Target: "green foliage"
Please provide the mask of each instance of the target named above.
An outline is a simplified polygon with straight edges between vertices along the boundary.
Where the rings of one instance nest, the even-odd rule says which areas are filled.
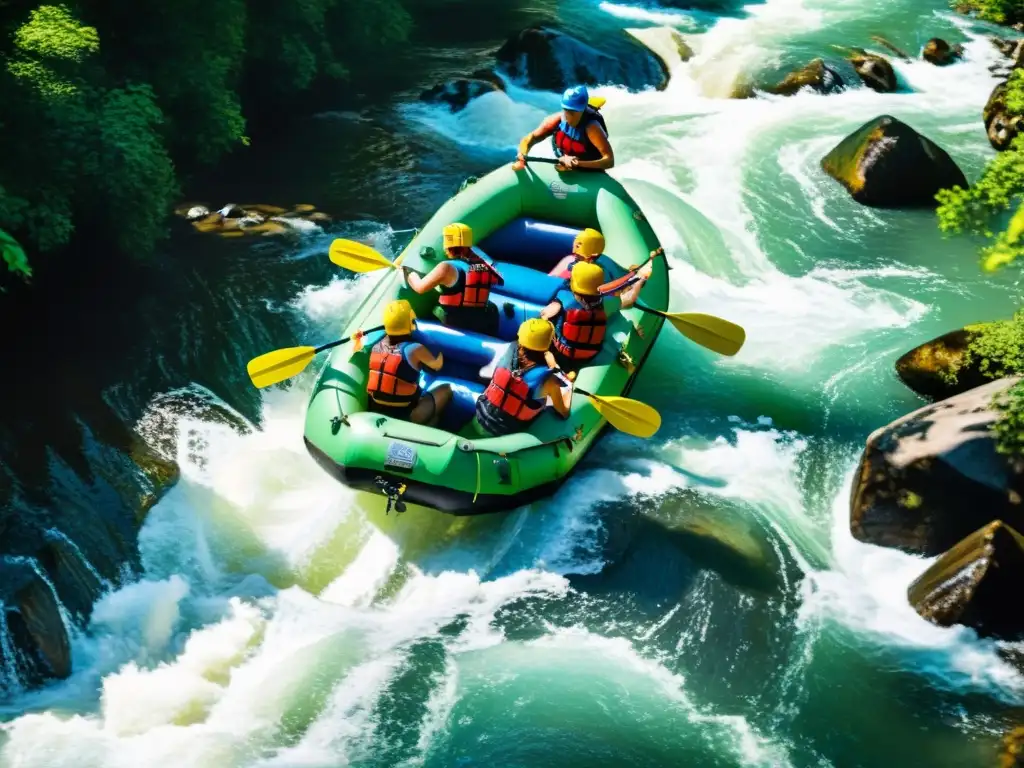
[[[996,379],[1011,375],[1024,373],[1024,310],[1019,310],[1011,320],[988,323],[969,330],[976,330],[976,334],[966,349],[961,367],[976,365],[978,370],[987,378]]]
[[[982,267],[988,271],[993,271],[1012,262],[1024,253],[1024,209],[1019,208],[1006,227],[1003,220],[1008,210],[1019,200],[1024,189],[1024,134],[1016,138],[1008,150],[999,154],[988,164],[979,180],[969,190],[958,187],[940,191],[937,197],[939,225],[944,232],[978,234],[991,241],[982,251]],[[1009,115],[1024,115],[1024,70],[1018,69],[1013,72],[1007,82],[1006,107]]]
[[[27,258],[23,250],[16,240],[2,230],[0,230],[0,254],[11,272],[27,277],[31,276],[31,270],[28,264]]]
[[[953,5],[956,10],[963,13],[972,13],[984,20],[1001,24],[1014,24],[1024,19],[1024,0],[955,0]]]
[[[407,38],[411,21],[400,0],[142,0],[132,3],[103,0],[70,0],[65,4],[0,1],[0,55],[0,226],[18,239],[35,258],[66,246],[83,225],[122,251],[149,254],[166,229],[166,220],[178,191],[175,167],[186,170],[217,162],[226,152],[249,145],[245,113],[258,103],[264,113],[325,80],[343,78],[374,61],[374,54]],[[24,251],[0,238],[7,269],[26,278],[32,273]]]
[[[1017,457],[1024,456],[1024,382],[1019,382],[993,400],[993,405],[1001,414],[1000,418],[993,424],[992,430],[995,435],[997,451],[1002,454]]]

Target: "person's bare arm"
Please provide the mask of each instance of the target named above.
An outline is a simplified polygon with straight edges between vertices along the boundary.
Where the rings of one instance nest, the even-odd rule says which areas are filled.
[[[619,296],[621,303],[621,309],[629,309],[635,305],[639,297],[641,291],[646,282],[650,278],[653,267],[653,262],[649,262],[636,273],[640,279],[626,290]]]
[[[550,397],[552,406],[562,419],[567,419],[570,413],[570,408],[572,393],[572,387],[561,387],[557,376],[552,375],[548,377],[543,386],[542,392],[546,397]]]
[[[425,276],[421,277],[410,270],[405,271],[406,280],[410,288],[417,293],[422,294],[433,289],[439,285],[451,286],[458,280],[457,270],[450,264],[445,262],[438,265]]]
[[[559,313],[562,309],[562,305],[558,300],[554,300],[541,311],[540,316],[541,319],[553,320]]]
[[[537,128],[521,140],[518,149],[518,154],[516,164],[521,166],[529,150],[537,143],[554,133],[561,119],[561,113],[555,113],[545,118]]]
[[[596,160],[577,160],[575,168],[607,170],[615,166],[614,153],[607,135],[601,126],[596,121],[590,123],[587,127],[587,136],[601,154],[601,158]]]
[[[414,363],[418,363],[434,371],[440,370],[443,365],[443,352],[439,352],[435,357],[424,345],[420,345],[412,352],[411,356]]]

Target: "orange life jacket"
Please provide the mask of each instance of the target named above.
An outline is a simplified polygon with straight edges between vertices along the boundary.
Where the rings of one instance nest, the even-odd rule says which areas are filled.
[[[384,405],[403,406],[414,402],[418,399],[420,391],[419,380],[419,373],[407,359],[406,351],[410,342],[401,342],[396,345],[389,344],[386,339],[381,339],[371,350],[367,391],[373,400]]]
[[[439,304],[448,307],[466,307],[479,308],[487,306],[491,287],[499,281],[499,277],[489,265],[477,256],[471,255],[465,259],[452,260],[452,264],[459,272],[458,280],[452,287],[442,287]]]
[[[490,382],[477,403],[476,415],[479,422],[492,434],[499,435],[520,430],[540,415],[546,406],[544,400],[538,396],[539,389],[550,372],[544,365],[536,365],[524,370],[518,369],[514,356],[512,367],[498,367]]]
[[[574,296],[571,302],[564,306],[559,316],[556,328],[556,333],[553,344],[557,351],[566,358],[577,360],[587,360],[596,356],[602,348],[607,326],[607,317],[600,300],[584,305]]]

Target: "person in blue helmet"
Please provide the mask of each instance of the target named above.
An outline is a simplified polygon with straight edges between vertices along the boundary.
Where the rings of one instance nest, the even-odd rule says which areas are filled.
[[[525,158],[531,147],[551,135],[559,170],[607,170],[615,165],[614,155],[603,116],[591,103],[587,86],[578,85],[564,91],[561,103],[562,111],[546,117],[536,129],[521,140],[513,169],[520,170],[525,167]]]

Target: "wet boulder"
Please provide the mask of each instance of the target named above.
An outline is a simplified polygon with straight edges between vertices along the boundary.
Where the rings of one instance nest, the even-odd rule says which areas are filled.
[[[994,519],[1004,520],[1018,530],[1024,529],[1024,465],[997,452],[992,427],[1000,415],[992,403],[1019,379],[1015,377],[997,380],[913,412],[870,434],[851,488],[850,528],[854,537],[863,542],[929,556],[938,555]]]
[[[1012,641],[1024,638],[1024,614],[1017,607],[1020,585],[1024,580],[1024,536],[1000,520],[994,520],[956,544],[931,565],[908,589],[908,599],[917,612],[925,619],[940,626],[962,625],[975,629],[979,635]]]
[[[102,578],[85,558],[80,549],[69,539],[57,531],[49,531],[46,536],[46,542],[37,552],[37,560],[44,569],[52,583],[61,602],[74,619],[83,626],[87,624],[94,603],[103,593],[105,586]]]
[[[880,55],[868,53],[860,49],[854,49],[849,60],[860,79],[866,86],[879,93],[890,93],[897,90],[898,84],[895,72],[890,62]]]
[[[420,96],[420,100],[430,103],[436,103],[445,104],[453,112],[461,111],[474,99],[486,94],[505,90],[490,80],[471,78],[454,78],[446,82],[423,91]]]
[[[674,28],[668,27],[647,27],[643,28],[629,28],[624,31],[655,56],[662,66],[663,74],[666,81],[670,78],[672,70],[679,64],[688,61],[693,57],[694,53],[680,32]]]
[[[844,86],[844,82],[840,74],[833,68],[826,64],[823,59],[817,58],[800,68],[790,73],[782,80],[773,86],[766,87],[762,90],[772,94],[788,96],[793,95],[805,88],[824,94],[836,93],[842,90]]]
[[[663,66],[649,51],[630,41],[625,44],[620,54],[614,56],[553,27],[538,26],[528,28],[510,37],[496,53],[496,60],[510,76],[524,81],[532,87],[543,90],[560,91],[574,84],[594,85],[605,84],[623,85],[632,90],[640,90],[652,87],[663,89],[667,84]]]
[[[69,677],[72,668],[69,637],[57,601],[52,590],[29,558],[3,557],[0,561],[0,610],[3,614],[3,620],[0,624],[0,633],[5,635],[0,643],[0,668],[4,673],[4,682],[9,690],[24,687],[35,687],[49,679]]]
[[[843,185],[858,203],[878,207],[936,207],[935,195],[939,190],[955,186],[968,187],[966,177],[949,155],[937,145],[906,124],[890,116],[883,115],[868,122],[844,139],[824,157],[821,163],[823,170]]]
[[[922,50],[922,58],[926,61],[937,66],[946,66],[953,63],[961,58],[963,54],[963,47],[959,45],[952,46],[945,40],[938,38],[931,38],[924,46]]]
[[[1006,105],[1007,85],[1005,81],[996,85],[983,109],[983,119],[989,141],[992,147],[999,151],[1007,150],[1013,141],[1019,134],[1021,126],[1021,116],[1011,114]]]
[[[919,345],[899,358],[895,365],[897,374],[906,386],[918,394],[933,400],[940,400],[962,393],[986,383],[995,377],[985,375],[981,369],[981,361],[968,354],[969,346],[977,337],[982,326],[975,326],[970,329],[958,329]]]

